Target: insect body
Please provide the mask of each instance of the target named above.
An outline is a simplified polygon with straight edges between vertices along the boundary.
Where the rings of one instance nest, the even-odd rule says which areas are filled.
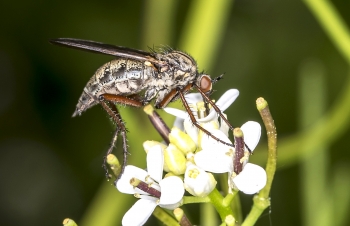
[[[209,75],[198,73],[197,65],[194,59],[186,53],[167,48],[161,52],[147,52],[90,41],[67,38],[56,39],[49,41],[53,44],[105,54],[116,56],[118,58],[107,63],[100,67],[87,83],[79,100],[75,111],[73,117],[79,115],[86,110],[94,105],[99,104],[105,109],[117,126],[112,142],[107,154],[111,153],[118,135],[121,134],[123,139],[124,161],[120,177],[123,172],[127,158],[126,131],[124,124],[115,104],[123,104],[137,107],[141,107],[147,104],[155,98],[155,108],[164,108],[170,102],[174,101],[180,97],[194,125],[213,138],[222,143],[232,146],[232,144],[226,143],[217,138],[199,125],[191,111],[184,96],[184,94],[195,88],[201,93],[205,102],[210,103],[223,120],[233,129],[219,109],[208,97],[212,91],[212,84],[221,78],[221,76],[212,80]]]
[[[105,64],[97,70],[93,77],[88,82],[78,102],[77,108],[73,116],[80,114],[92,106],[99,103],[99,97],[103,94],[110,94],[123,96],[127,97],[136,94],[138,95],[143,105],[148,103],[155,98],[155,106],[162,109],[169,101],[173,101],[175,98],[170,99],[165,97],[173,90],[178,89],[182,90],[187,85],[192,83],[198,75],[195,62],[191,57],[181,52],[174,51],[165,55],[157,54],[160,60],[156,65],[148,61],[143,62],[138,60],[121,58],[113,60]],[[141,92],[145,92],[143,96],[139,95]],[[162,102],[167,99],[168,102]]]

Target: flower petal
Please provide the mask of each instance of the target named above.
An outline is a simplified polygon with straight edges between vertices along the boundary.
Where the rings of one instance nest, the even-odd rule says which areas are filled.
[[[196,144],[197,146],[198,144],[198,130],[196,126],[195,127],[189,117],[188,118],[184,120],[184,129],[185,131],[191,138]]]
[[[189,116],[188,115],[186,111],[181,110],[174,108],[169,107],[165,107],[164,110],[166,112],[169,114],[173,115],[180,118],[185,119]]]
[[[177,117],[176,117],[174,122],[173,127],[175,127],[181,130],[182,131],[184,131],[184,119]]]
[[[159,204],[162,205],[169,205],[174,204],[180,202],[183,197],[184,193],[184,186],[182,181],[179,177],[175,176],[169,176],[162,180],[159,184],[161,188],[161,195]]]
[[[211,109],[210,113],[205,117],[203,118],[197,119],[198,122],[203,123],[209,122],[217,118],[217,114],[214,109]]]
[[[229,127],[225,121],[221,118],[220,119],[220,131],[222,131],[226,137],[228,137],[228,133],[230,128]],[[225,114],[223,114],[226,119],[227,119],[227,115]]]
[[[153,179],[158,182],[162,179],[163,170],[164,160],[163,156],[163,151],[160,145],[155,145],[157,146],[154,146],[148,151],[147,156],[147,169],[148,173],[151,177]]]
[[[259,141],[261,134],[261,128],[260,124],[254,121],[249,121],[242,125],[241,130],[243,131],[244,137],[244,141],[245,143],[250,149],[252,151],[255,149]]]
[[[226,110],[235,100],[238,96],[239,95],[239,91],[236,89],[230,89],[223,94],[215,104],[216,104],[221,111],[222,112]],[[215,110],[213,109],[212,108],[210,112],[207,116],[207,117],[200,119],[196,120],[199,122],[208,122],[214,120],[217,116],[217,114]]]
[[[236,99],[239,95],[239,91],[236,89],[230,89],[224,93],[219,99],[216,103],[216,104],[219,108],[221,111],[225,111]]]
[[[247,163],[243,169],[243,171],[234,178],[233,177],[233,182],[237,188],[241,191],[246,194],[253,194],[258,192],[259,191],[266,185],[267,177],[265,170],[261,167],[257,165],[251,163]]]
[[[148,219],[154,210],[157,205],[157,203],[153,200],[140,199],[127,211],[122,220],[122,225],[127,226],[134,226],[143,225]]]
[[[132,178],[136,178],[140,180],[144,181],[148,174],[145,170],[139,168],[132,165],[127,165],[125,168],[125,170],[122,176],[118,181],[116,186],[119,191],[123,193],[129,194],[133,194],[136,192],[134,188],[130,183],[130,181]],[[148,194],[140,190],[136,191],[141,194]]]
[[[233,149],[233,147],[223,144],[209,136],[205,135],[202,138],[201,143],[201,147],[204,149],[221,150],[226,151],[229,149]],[[222,131],[213,129],[208,131],[217,138],[227,143],[232,144],[232,143],[229,139]]]
[[[188,93],[190,94],[186,94],[185,97],[185,98],[189,105],[190,104],[194,104],[198,102],[203,101],[203,99],[200,93]]]
[[[204,149],[199,152],[195,154],[194,159],[195,162],[197,166],[198,166],[204,170],[209,172],[218,173],[231,172],[233,169],[233,156],[228,155],[224,152],[220,150]]]

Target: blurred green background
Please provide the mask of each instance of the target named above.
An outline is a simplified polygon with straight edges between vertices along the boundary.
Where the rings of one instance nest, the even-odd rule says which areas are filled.
[[[145,50],[150,46],[168,45],[189,53],[198,61],[199,68],[215,77],[225,72],[224,79],[216,84],[213,98],[217,98],[229,88],[237,88],[240,92],[239,98],[226,112],[232,124],[238,126],[249,120],[262,121],[255,107],[256,98],[262,96],[268,101],[277,127],[279,141],[278,166],[271,194],[272,206],[259,218],[258,225],[350,225],[350,220],[348,216],[350,179],[349,124],[350,101],[347,93],[349,89],[350,44],[349,33],[331,33],[320,21],[332,23],[327,27],[337,29],[339,20],[334,20],[323,10],[317,18],[306,2],[289,0],[281,1],[274,0],[262,1],[247,0],[229,1],[184,1],[62,1],[1,1],[0,6],[0,174],[0,225],[60,225],[64,218],[71,217],[81,225],[118,225],[122,216],[135,200],[132,196],[120,194],[105,178],[101,163],[113,133],[113,127],[100,106],[93,108],[77,118],[70,118],[83,88],[96,69],[112,57],[57,47],[49,44],[48,39],[66,37],[85,39]],[[145,154],[142,147],[142,141],[153,139],[160,140],[160,136],[155,133],[142,109],[121,108],[121,113],[129,130],[130,162],[145,167]],[[350,26],[350,1],[335,0],[330,3],[334,6],[336,19],[342,18],[344,26]],[[252,158],[252,161],[264,165],[266,156],[266,134]],[[193,223],[204,225],[196,214],[199,209],[196,204],[185,208]],[[244,216],[248,213],[252,204],[252,196],[241,195]],[[170,126],[174,119],[158,110]],[[336,42],[337,37],[343,37],[343,47]],[[151,225],[157,222],[152,216],[147,224]]]

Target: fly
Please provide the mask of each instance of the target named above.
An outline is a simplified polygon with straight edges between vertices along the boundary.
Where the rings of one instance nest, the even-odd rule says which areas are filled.
[[[67,47],[84,50],[115,56],[117,58],[101,66],[90,79],[84,88],[83,92],[78,101],[73,117],[80,115],[85,111],[95,105],[100,104],[116,124],[116,129],[110,146],[104,159],[104,167],[108,175],[108,171],[106,165],[106,156],[112,152],[119,133],[122,137],[123,141],[123,164],[121,172],[118,178],[120,178],[126,165],[128,152],[127,148],[126,129],[122,119],[115,104],[120,104],[137,107],[142,107],[154,100],[154,107],[160,109],[165,107],[170,103],[180,98],[193,124],[209,136],[221,143],[234,147],[234,146],[217,138],[199,124],[193,114],[184,96],[188,92],[194,88],[201,94],[206,104],[210,104],[232,130],[233,128],[217,106],[210,100],[209,96],[212,92],[212,84],[219,80],[222,76],[212,79],[207,74],[199,73],[195,60],[189,55],[183,52],[167,48],[159,52],[153,50],[148,52],[86,40],[67,38],[61,38],[50,40],[50,43]]]

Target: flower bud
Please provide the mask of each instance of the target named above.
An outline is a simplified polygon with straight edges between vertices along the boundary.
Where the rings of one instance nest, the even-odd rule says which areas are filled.
[[[147,154],[149,150],[153,147],[157,145],[160,145],[164,151],[165,147],[166,149],[166,145],[160,142],[156,141],[152,141],[148,140],[149,141],[145,141],[143,144],[144,149],[146,152]]]
[[[195,152],[196,148],[196,144],[195,143],[191,138],[191,137],[177,128],[175,127],[173,127],[170,134],[169,135],[169,139],[172,144],[176,145],[178,149],[180,149],[184,153]]]
[[[176,146],[170,143],[168,147],[165,149],[164,154],[164,162],[167,166],[170,172],[174,173],[176,175],[180,175],[185,173],[186,169],[186,159],[183,152],[179,150]]]
[[[111,154],[110,153],[107,157],[107,163],[110,167],[110,168],[112,171],[114,175],[114,176],[118,177],[121,171],[121,166],[119,162],[119,161],[115,155]]]
[[[74,221],[74,220],[67,218],[65,220],[64,218],[63,225],[66,226],[77,226],[77,225]]]

